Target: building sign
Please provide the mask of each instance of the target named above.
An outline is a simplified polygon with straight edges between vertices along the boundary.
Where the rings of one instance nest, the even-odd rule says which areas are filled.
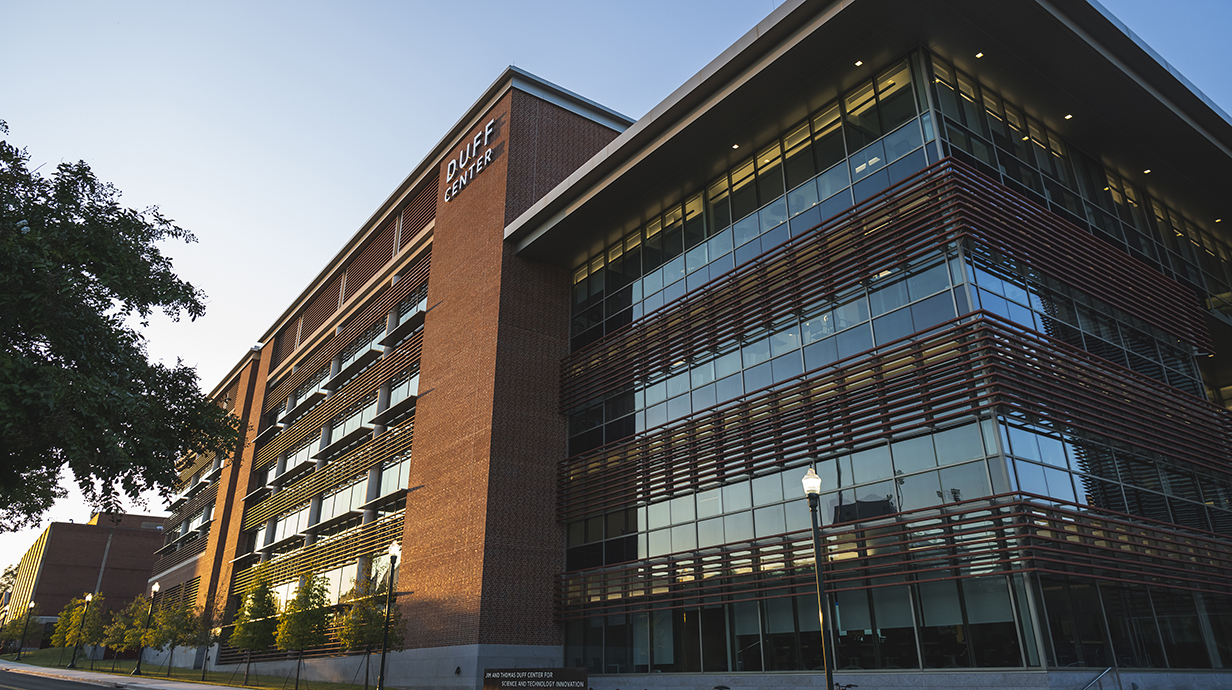
[[[483,690],[498,690],[508,688],[575,688],[583,690],[587,688],[588,677],[587,668],[523,668],[519,669],[484,669]]]
[[[444,201],[448,202],[455,198],[480,173],[493,161],[493,150],[490,145],[496,126],[496,118],[488,122],[482,131],[478,133],[460,149],[457,155],[448,161]]]

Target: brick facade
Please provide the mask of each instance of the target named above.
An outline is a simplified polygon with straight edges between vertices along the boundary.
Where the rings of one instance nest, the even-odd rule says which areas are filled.
[[[17,584],[8,610],[19,615],[26,610],[27,603],[33,598],[43,616],[55,616],[73,599],[90,592],[104,596],[107,610],[118,610],[144,591],[156,558],[154,551],[162,545],[161,519],[155,516],[126,514],[114,515],[96,515],[87,523],[52,523],[19,565]]]
[[[263,340],[216,389],[232,392],[234,412],[248,425],[243,449],[216,464],[214,516],[200,554],[167,559],[168,567],[155,575],[162,587],[196,587],[198,605],[224,601],[232,610],[258,562],[269,562],[275,581],[377,557],[388,543],[386,523],[397,516],[402,549],[398,583],[410,650],[439,650],[462,666],[481,664],[474,652],[448,651],[474,645],[559,649],[563,634],[552,614],[555,579],[563,567],[564,533],[555,518],[556,465],[565,454],[565,421],[556,408],[559,361],[568,353],[569,272],[515,256],[502,234],[506,225],[617,135],[612,114],[515,70],[508,71],[447,138],[300,297]],[[367,508],[354,536],[317,550],[310,535],[297,550],[263,551],[266,520],[280,520],[310,479],[293,478],[272,491],[263,491],[266,470],[323,424],[329,426],[351,399],[361,399],[408,361],[418,360],[420,382],[412,419],[403,419],[341,456],[318,460],[307,478],[339,466],[368,467],[368,501],[373,500],[382,465],[408,445],[395,439],[414,433],[404,516]],[[376,323],[373,308],[389,310],[426,277],[428,306],[421,335],[402,341],[362,374],[333,390],[317,406],[282,429],[267,429],[272,411],[333,358],[335,373],[349,343]],[[167,525],[173,531],[202,500],[200,496],[181,506]],[[330,314],[321,305],[336,299],[340,284],[345,298]],[[311,499],[315,507],[334,487],[329,485]],[[435,194],[435,218],[423,214]],[[255,530],[260,542],[255,553],[248,543]],[[469,167],[482,158],[483,170]]]

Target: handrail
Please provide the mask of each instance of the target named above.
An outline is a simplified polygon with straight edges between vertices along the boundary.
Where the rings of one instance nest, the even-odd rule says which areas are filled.
[[[1105,676],[1110,672],[1114,672],[1118,685],[1119,690],[1121,687],[1121,682],[1116,667],[1108,667],[1095,678],[1079,690],[1088,690],[1091,688]]]

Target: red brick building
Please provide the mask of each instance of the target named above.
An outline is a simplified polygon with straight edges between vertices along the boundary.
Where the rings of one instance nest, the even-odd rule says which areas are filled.
[[[389,544],[401,543],[397,587],[407,621],[407,650],[392,658],[394,674],[429,668],[444,683],[469,682],[487,666],[559,664],[563,637],[553,618],[554,577],[564,567],[564,533],[555,516],[556,460],[565,454],[565,421],[556,408],[559,360],[568,353],[569,271],[515,257],[503,239],[504,228],[626,127],[631,120],[518,69],[509,67],[329,263],[212,394],[249,424],[247,443],[233,458],[200,457],[184,474],[152,576],[164,596],[225,603],[233,614],[241,594],[261,564],[284,601],[301,575],[311,571],[329,579],[331,603],[349,591],[359,573],[385,568]],[[353,662],[321,660],[314,671],[325,675],[353,673]],[[221,662],[234,661],[234,652],[224,645]],[[333,643],[317,656],[339,652]]]
[[[163,517],[134,514],[94,514],[87,523],[56,522],[49,525],[22,558],[5,616],[5,621],[24,616],[30,601],[34,601],[42,615],[35,620],[50,627],[61,610],[73,599],[87,593],[100,594],[105,598],[107,610],[117,610],[144,592],[156,558],[154,552],[162,543]]]

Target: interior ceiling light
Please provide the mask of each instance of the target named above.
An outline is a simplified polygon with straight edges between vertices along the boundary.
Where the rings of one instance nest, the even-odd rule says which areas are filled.
[[[1066,114],[1064,117],[1065,120],[1070,120],[1073,118],[1072,114]]]
[[[1143,173],[1146,174],[1147,174],[1151,173],[1151,169],[1147,168],[1149,169],[1144,169]]]
[[[1029,141],[1030,136],[1023,136],[1022,139],[1024,141]]]
[[[855,66],[859,67],[863,65],[863,63],[861,60],[857,60],[854,64],[855,64]]]
[[[733,144],[731,148],[733,149],[737,149],[739,148],[739,144]]]
[[[983,57],[985,53],[979,52],[974,56],[978,59]]]
[[[1218,223],[1222,222],[1222,219],[1220,218],[1216,218],[1214,222]]]

